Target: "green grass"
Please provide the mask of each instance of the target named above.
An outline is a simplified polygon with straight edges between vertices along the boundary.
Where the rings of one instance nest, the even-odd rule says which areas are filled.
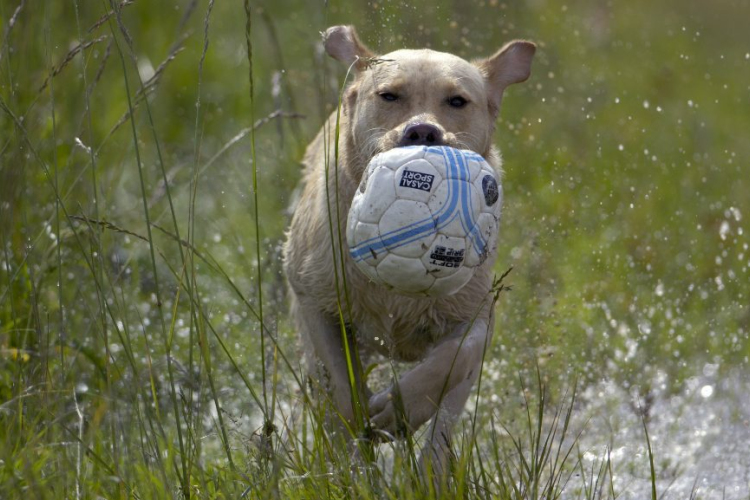
[[[747,369],[750,347],[748,216],[750,208],[748,81],[750,77],[749,47],[736,43],[750,10],[743,6],[671,1],[647,4],[476,2],[459,8],[441,0],[424,7],[392,1],[374,3],[245,2],[121,3],[0,1],[0,498],[343,498],[561,498],[618,498],[618,470],[638,469],[653,498],[664,494],[657,437],[646,426],[656,373],[666,376],[668,392],[676,392],[707,363],[718,365],[718,375]],[[456,459],[449,482],[438,492],[416,476],[414,450],[421,440],[377,445],[370,460],[354,459],[345,442],[325,430],[326,401],[311,401],[295,333],[288,318],[279,251],[305,147],[336,105],[347,72],[316,50],[320,30],[338,23],[353,23],[375,51],[426,45],[470,58],[489,54],[513,37],[533,39],[539,46],[531,80],[506,92],[496,138],[505,156],[505,204],[497,273],[513,266],[497,305],[497,329],[473,403],[477,410],[459,423]],[[585,461],[579,437],[593,431],[575,397],[603,378],[627,388],[645,402],[643,457],[622,462],[604,455]]]

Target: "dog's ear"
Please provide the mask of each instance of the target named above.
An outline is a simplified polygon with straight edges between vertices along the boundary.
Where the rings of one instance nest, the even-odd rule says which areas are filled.
[[[357,70],[361,70],[365,68],[367,64],[367,60],[375,56],[359,39],[357,34],[353,26],[335,26],[326,30],[323,36],[325,51],[332,57],[350,66],[354,63]]]
[[[506,87],[512,84],[522,82],[530,78],[531,64],[536,48],[535,44],[521,40],[517,40],[508,43],[488,59],[481,61],[477,64],[487,80],[488,97],[491,111],[496,116],[499,111],[503,93]]]

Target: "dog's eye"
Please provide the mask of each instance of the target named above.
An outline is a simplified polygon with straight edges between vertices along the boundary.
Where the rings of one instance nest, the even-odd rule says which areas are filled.
[[[465,106],[468,102],[466,99],[460,96],[453,96],[448,99],[448,104],[453,107],[457,108],[461,108]]]
[[[398,100],[398,96],[392,93],[388,92],[382,92],[378,94],[383,100],[392,102]]]

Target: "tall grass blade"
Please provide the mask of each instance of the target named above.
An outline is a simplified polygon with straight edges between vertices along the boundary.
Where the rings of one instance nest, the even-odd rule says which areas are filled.
[[[58,341],[61,345],[65,345],[66,339],[64,320],[65,305],[63,300],[62,273],[63,264],[62,259],[62,244],[58,241],[56,247],[57,269],[57,275],[58,285],[57,290],[59,331],[58,336]],[[57,123],[55,111],[55,99],[54,86],[50,80],[49,90],[51,105],[52,134],[54,143],[57,143]],[[53,165],[55,189],[58,193],[60,189],[59,174],[59,168],[57,150],[53,149]],[[58,239],[61,232],[61,226],[60,201],[58,197],[55,198],[55,229]],[[49,54],[49,47],[51,46],[50,35],[50,25],[49,21],[48,10],[45,8],[46,42],[46,46],[48,50],[48,65],[51,66],[51,57]],[[65,378],[65,356],[64,349],[60,349],[59,353],[62,370],[62,377]],[[45,359],[49,354],[49,349],[45,349]],[[2,57],[3,47],[0,47],[0,58]],[[19,11],[23,5],[23,1],[18,7]],[[45,374],[49,371],[45,369]]]
[[[188,452],[180,420],[180,414],[174,377],[170,344],[168,338],[161,297],[161,292],[155,255],[155,247],[153,242],[149,210],[138,136],[134,120],[130,120],[142,201],[148,236],[150,261],[153,274],[157,307],[165,350],[167,365],[167,371],[170,388],[170,393],[176,424],[181,463],[181,471],[177,471],[180,478],[182,492],[188,499],[191,495],[190,484],[190,470]],[[120,59],[129,112],[132,117],[133,109],[130,86],[127,71],[127,67],[123,51],[117,38],[115,27],[110,18],[109,22],[116,49]],[[126,42],[131,40],[122,23],[118,6],[114,2],[112,5],[118,25]]]
[[[356,334],[352,320],[351,305],[346,279],[345,262],[345,248],[341,221],[339,179],[339,142],[343,97],[347,82],[355,63],[349,66],[339,90],[333,136],[333,195],[330,191],[331,180],[330,151],[330,130],[326,131],[324,149],[325,163],[324,167],[327,216],[335,282],[340,333],[346,361],[352,408],[354,413],[354,436],[359,437],[369,428],[367,402],[360,392],[361,388],[356,374],[362,374],[362,366],[356,342]],[[367,440],[358,439],[357,442],[368,460],[372,460],[372,448]],[[351,328],[351,332],[347,331],[347,324]],[[332,214],[332,204],[335,208]]]
[[[617,497],[614,486],[614,475],[612,467],[611,452],[611,446],[607,446],[607,466],[609,481],[608,483],[609,487],[609,493],[612,500],[616,499]]]
[[[650,472],[651,496],[651,500],[658,500],[656,484],[656,474],[654,462],[654,458],[650,439],[648,431],[647,426],[645,415],[641,415],[641,419],[643,426],[647,447],[648,456],[649,460]]]
[[[254,223],[256,242],[256,262],[257,272],[256,276],[258,300],[257,307],[260,326],[261,354],[261,376],[263,403],[263,410],[266,421],[263,429],[271,429],[273,425],[273,415],[274,409],[268,405],[267,383],[266,348],[265,341],[266,335],[263,311],[263,279],[262,272],[260,219],[258,189],[257,163],[255,137],[254,129],[250,129],[250,138],[252,173],[253,204],[254,210]],[[245,32],[248,65],[250,120],[250,124],[254,123],[255,104],[254,99],[255,91],[254,78],[252,34],[252,15],[249,0],[244,0],[244,7],[246,19]]]

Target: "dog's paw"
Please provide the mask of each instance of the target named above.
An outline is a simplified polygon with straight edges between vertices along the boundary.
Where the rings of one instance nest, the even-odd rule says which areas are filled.
[[[370,423],[375,431],[394,438],[402,437],[413,432],[434,415],[438,408],[437,398],[433,398],[423,392],[418,392],[412,387],[404,387],[400,383],[397,391],[394,386],[372,396],[369,401]]]
[[[466,334],[467,325],[460,325],[456,330],[457,334],[447,338],[434,348],[424,360],[405,373],[388,389],[376,394],[369,399],[369,412],[372,425],[375,429],[389,433],[396,438],[415,431],[436,414],[440,407],[446,410],[446,422],[453,420],[460,413],[481,366],[481,357],[485,343],[487,328],[486,323],[476,322]]]

